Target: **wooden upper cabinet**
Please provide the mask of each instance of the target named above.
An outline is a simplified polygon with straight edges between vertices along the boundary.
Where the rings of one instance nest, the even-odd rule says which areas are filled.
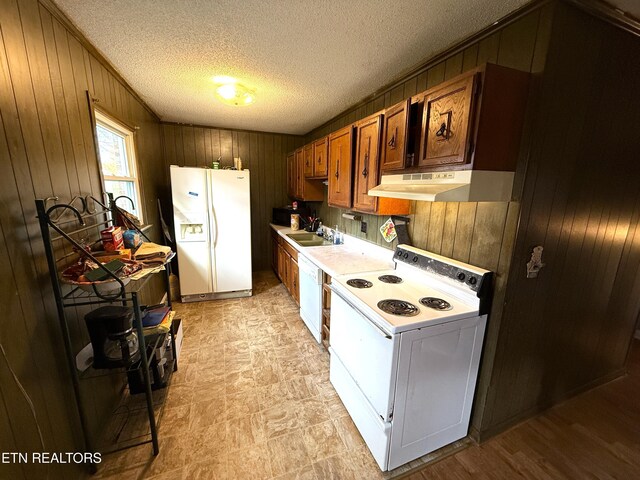
[[[302,199],[303,194],[304,190],[304,152],[303,148],[298,148],[295,153],[295,193],[294,198]]]
[[[313,150],[313,144],[308,144],[303,147],[303,160],[304,164],[303,167],[304,177],[314,177]]]
[[[356,146],[353,198],[353,210],[360,212],[381,215],[405,215],[410,213],[410,201],[401,199],[378,197],[368,195],[369,190],[378,185],[380,177],[379,164],[381,148],[381,142],[383,123],[383,114],[375,114],[362,120],[356,124],[355,138]]]
[[[423,133],[418,166],[458,165],[467,163],[472,145],[470,138],[473,113],[475,92],[479,74],[474,72],[442,87],[431,91],[424,97],[423,124],[422,129]]]
[[[295,154],[296,153],[292,152],[287,155],[286,161],[287,171],[287,192],[288,196],[294,198],[297,192],[297,178],[296,167]]]
[[[409,100],[405,100],[387,109],[384,115],[384,125],[382,145],[381,171],[384,172],[404,169],[406,166],[406,154],[409,114]]]
[[[324,188],[321,181],[317,180],[307,180],[305,173],[305,148],[299,148],[294,152],[287,154],[287,192],[290,197],[300,200],[309,201],[322,201],[324,198]]]
[[[515,171],[528,96],[530,74],[524,72],[492,64],[485,64],[450,80],[421,94],[423,103],[421,140],[417,158],[417,170],[422,171],[452,170],[465,169],[503,171]]]
[[[378,174],[381,130],[382,124],[382,115],[378,114],[366,118],[359,122],[356,127],[356,154],[354,179],[353,204],[353,209],[363,212],[376,212],[377,197],[369,196],[368,191],[372,188],[378,185]]]
[[[313,142],[313,176],[317,178],[326,178],[328,175],[328,152],[329,138],[326,136]]]
[[[345,208],[351,208],[352,203],[351,199],[352,195],[352,163],[353,141],[353,126],[349,125],[329,135],[329,141],[328,204],[331,206]]]

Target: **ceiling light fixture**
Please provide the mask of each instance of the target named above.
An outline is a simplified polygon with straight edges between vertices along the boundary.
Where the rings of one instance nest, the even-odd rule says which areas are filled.
[[[216,96],[222,103],[233,106],[246,106],[252,104],[255,100],[255,92],[242,84],[232,77],[224,76],[216,76],[212,80],[219,85],[216,88]]]

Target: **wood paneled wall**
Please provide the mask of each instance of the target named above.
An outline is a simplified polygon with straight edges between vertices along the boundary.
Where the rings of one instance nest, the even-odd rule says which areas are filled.
[[[539,112],[533,126],[534,138],[523,192],[520,225],[506,293],[506,303],[485,405],[478,427],[487,437],[565,398],[623,373],[640,307],[640,168],[638,162],[640,111],[640,39],[561,2],[554,18],[547,63],[537,103]],[[536,279],[525,279],[525,266],[535,245],[543,245],[545,266]]]
[[[159,186],[166,182],[162,165],[161,133],[158,119],[79,35],[59,17],[57,10],[46,1],[28,0],[0,0],[0,273],[0,303],[2,309],[0,339],[7,356],[0,356],[0,451],[42,451],[34,418],[10,371],[11,367],[33,402],[37,421],[43,433],[46,452],[76,451],[81,448],[78,423],[67,366],[64,361],[62,341],[33,200],[56,195],[64,202],[79,194],[102,195],[87,93],[99,100],[98,104],[124,121],[137,126],[136,138],[140,172],[145,196],[147,218],[157,226],[155,198]],[[82,381],[92,429],[98,432],[100,423],[111,410],[113,398],[122,382],[102,379]],[[45,478],[43,466],[1,464],[0,478]],[[79,475],[79,467],[50,465],[49,479],[75,478]],[[77,349],[87,341],[81,310],[72,323]]]
[[[289,203],[286,193],[286,153],[302,144],[304,137],[291,135],[244,131],[182,125],[163,123],[165,173],[168,177],[169,166],[174,165],[198,167],[210,166],[211,162],[221,157],[221,167],[232,166],[234,157],[240,157],[244,168],[250,170],[251,186],[251,210],[252,256],[253,270],[265,270],[270,268],[271,258],[271,245],[269,229],[273,207],[280,207]],[[166,191],[166,200],[170,203],[170,192]]]

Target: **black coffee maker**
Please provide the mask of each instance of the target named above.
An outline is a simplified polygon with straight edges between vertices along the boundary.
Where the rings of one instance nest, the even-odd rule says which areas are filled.
[[[139,359],[139,347],[138,338],[133,329],[133,309],[122,306],[103,306],[88,313],[85,318],[93,350],[93,367],[97,369],[104,369],[126,367]]]

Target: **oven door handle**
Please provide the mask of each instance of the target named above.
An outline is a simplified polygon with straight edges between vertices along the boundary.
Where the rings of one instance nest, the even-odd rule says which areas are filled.
[[[335,289],[331,284],[329,287],[333,294],[337,295],[341,299],[351,307],[369,323],[376,328],[375,329],[379,334],[388,339],[392,339],[392,336],[384,330],[384,329],[374,322],[364,313],[356,306],[350,301],[342,294]]]

